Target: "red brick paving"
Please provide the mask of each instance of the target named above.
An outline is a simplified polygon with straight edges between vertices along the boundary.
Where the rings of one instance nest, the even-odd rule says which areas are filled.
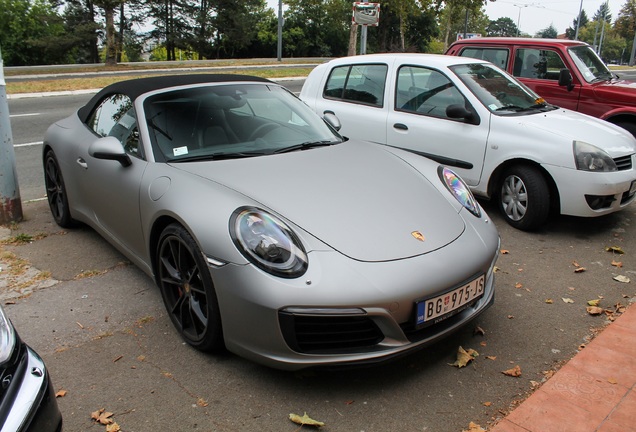
[[[579,353],[525,401],[505,418],[492,428],[490,432],[623,432],[636,431],[636,307],[631,307],[606,328]]]

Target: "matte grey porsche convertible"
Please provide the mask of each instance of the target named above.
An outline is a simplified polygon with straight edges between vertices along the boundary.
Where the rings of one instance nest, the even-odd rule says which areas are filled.
[[[82,222],[92,227],[157,282],[172,322],[185,341],[203,351],[227,350],[268,366],[290,370],[316,366],[336,366],[383,361],[423,347],[462,327],[492,304],[494,297],[494,268],[499,246],[498,231],[460,178],[445,166],[402,150],[340,137],[334,116],[319,117],[284,87],[265,79],[233,75],[188,75],[146,78],[117,83],[103,89],[73,115],[50,126],[42,150],[48,200],[54,220],[64,228]]]

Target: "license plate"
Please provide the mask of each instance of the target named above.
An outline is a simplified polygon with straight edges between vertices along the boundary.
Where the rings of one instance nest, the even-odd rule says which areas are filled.
[[[477,278],[445,294],[416,302],[416,327],[420,328],[440,321],[462,310],[470,303],[483,296],[484,292],[485,279],[485,275],[482,275]]]

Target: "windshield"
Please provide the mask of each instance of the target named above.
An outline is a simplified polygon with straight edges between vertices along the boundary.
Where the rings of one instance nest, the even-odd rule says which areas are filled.
[[[601,81],[605,81],[612,78],[612,73],[590,46],[578,46],[568,50],[576,66],[579,70],[584,78],[587,82]]]
[[[148,97],[144,102],[144,112],[156,160],[175,161],[222,159],[272,154],[291,147],[302,149],[317,145],[335,144],[342,141],[341,137],[301,101],[285,89],[275,84],[208,84],[189,88],[163,92]]]
[[[554,109],[541,98],[531,90],[498,68],[490,64],[483,63],[453,65],[450,68],[478,99],[486,107],[491,111],[499,115],[509,115],[524,112],[531,112],[538,109]]]

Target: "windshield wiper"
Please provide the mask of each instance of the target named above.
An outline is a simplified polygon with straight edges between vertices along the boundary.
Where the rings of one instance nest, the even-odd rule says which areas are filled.
[[[281,153],[291,152],[299,150],[304,150],[312,148],[328,146],[341,143],[341,141],[323,140],[318,141],[309,141],[275,150],[276,151],[272,152],[276,154]]]
[[[186,157],[171,158],[166,161],[170,162],[190,162],[194,161],[215,160],[222,160],[244,158],[262,156],[271,153],[263,152],[236,152],[232,153],[221,153],[201,155],[186,156]]]
[[[510,105],[501,107],[496,109],[495,111],[507,111],[522,112],[538,110],[553,109],[552,105],[545,103],[539,103],[541,104],[536,104],[525,107],[514,105]]]

